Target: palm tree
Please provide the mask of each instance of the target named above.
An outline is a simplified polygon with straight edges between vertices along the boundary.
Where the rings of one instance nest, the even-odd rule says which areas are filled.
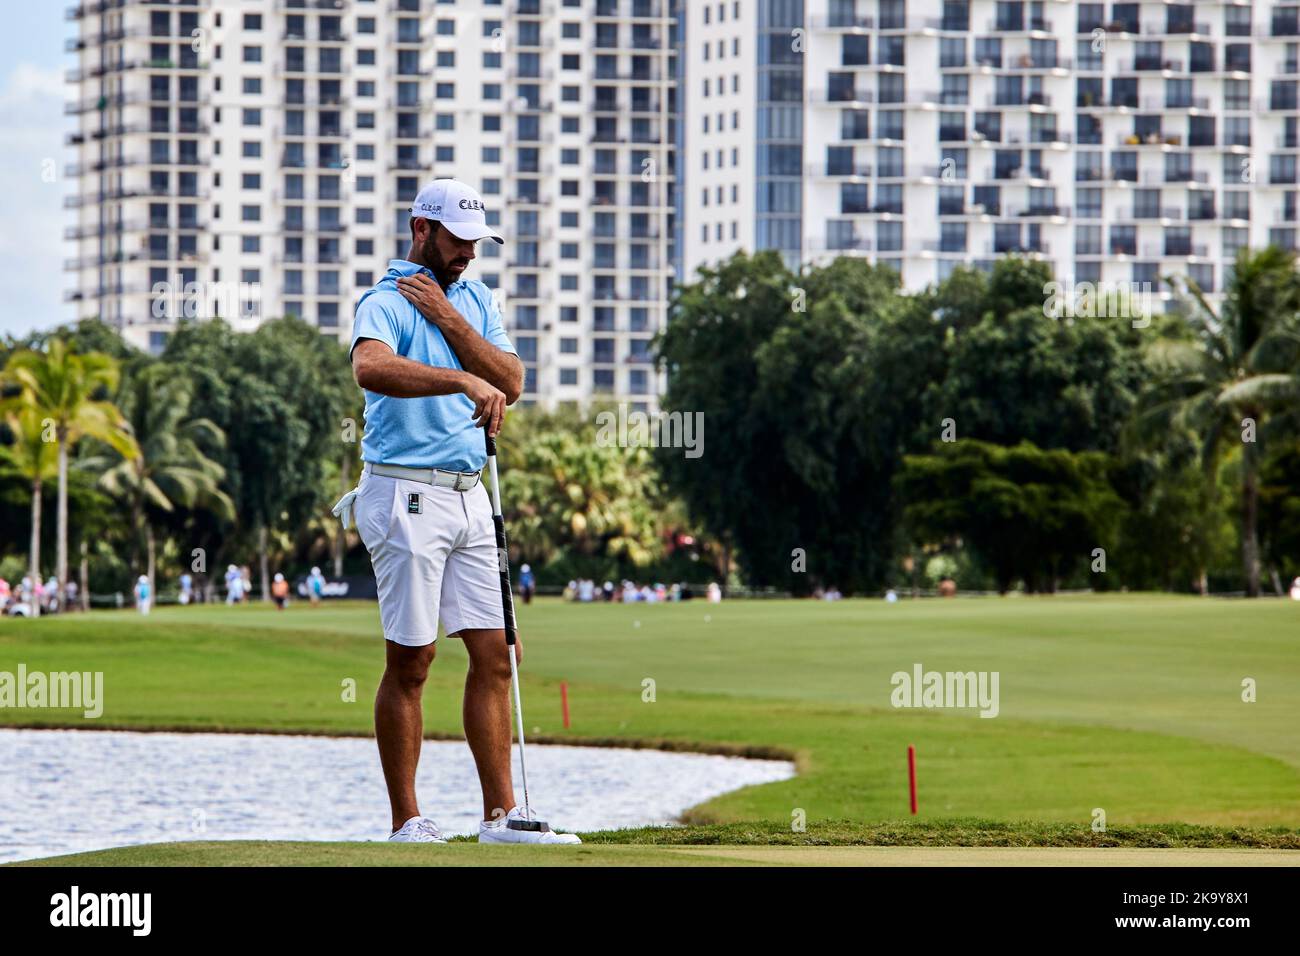
[[[40,550],[42,495],[44,484],[58,475],[57,453],[51,435],[40,414],[35,408],[27,407],[6,413],[5,421],[13,437],[13,444],[0,447],[0,460],[7,468],[30,482],[32,490],[29,574],[34,587],[40,579]],[[32,593],[31,598],[31,615],[39,616],[40,608]]]
[[[1152,348],[1151,357],[1156,377],[1139,418],[1140,428],[1149,434],[1154,430],[1188,431],[1197,437],[1206,474],[1211,480],[1224,452],[1239,440],[1242,448],[1242,556],[1248,595],[1258,596],[1260,572],[1257,524],[1260,454],[1258,444],[1273,413],[1292,408],[1300,396],[1300,280],[1296,273],[1295,254],[1273,246],[1256,252],[1240,251],[1221,306],[1217,312],[1194,283],[1187,282],[1188,311],[1185,334],[1159,339]]]
[[[514,420],[517,427],[509,443],[502,442],[505,464],[503,498],[510,502],[511,544],[537,561],[548,561],[563,552],[588,556],[599,555],[624,558],[636,566],[658,558],[663,550],[661,502],[647,448],[600,447],[592,437],[547,427],[533,428],[521,414]]]
[[[109,445],[128,458],[139,453],[119,410],[110,402],[94,398],[99,393],[112,391],[118,383],[118,367],[114,359],[102,353],[75,354],[69,351],[63,338],[52,339],[46,352],[23,350],[12,354],[0,376],[0,381],[19,386],[19,394],[3,403],[7,409],[32,408],[52,426],[57,453],[56,566],[59,607],[63,606],[67,575],[67,468],[70,447],[84,437],[94,438]]]
[[[129,508],[132,530],[130,552],[131,569],[139,568],[140,533],[144,536],[147,565],[146,573],[152,590],[155,573],[155,519],[157,511],[170,514],[177,508],[207,507],[222,519],[233,520],[235,505],[220,485],[225,476],[225,468],[202,451],[204,447],[224,447],[226,434],[208,418],[189,418],[193,387],[180,369],[158,362],[129,377],[118,395],[118,403],[129,422],[139,448],[139,455],[113,462],[98,458],[87,466],[104,468],[99,485]]]

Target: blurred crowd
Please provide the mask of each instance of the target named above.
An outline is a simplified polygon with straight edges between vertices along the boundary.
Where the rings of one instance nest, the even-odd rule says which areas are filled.
[[[52,575],[43,583],[38,577],[34,583],[29,575],[12,585],[0,576],[0,615],[30,616],[33,605],[38,606],[42,614],[57,613],[60,609],[59,605],[57,579]],[[79,609],[79,587],[75,581],[69,580],[66,585],[66,606],[71,609]]]
[[[569,581],[563,592],[563,600],[581,603],[603,602],[618,603],[644,603],[673,602],[692,599],[699,596],[690,583],[674,583],[666,586],[663,582],[638,584],[630,580],[623,580],[618,586],[608,580],[599,586],[592,579],[581,578]],[[721,601],[721,589],[715,581],[706,586],[704,595],[711,604]]]

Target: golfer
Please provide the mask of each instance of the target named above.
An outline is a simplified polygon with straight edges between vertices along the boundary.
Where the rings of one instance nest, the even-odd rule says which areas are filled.
[[[353,519],[374,565],[386,650],[386,667],[375,702],[376,735],[391,805],[393,842],[446,842],[433,820],[420,814],[414,785],[422,738],[422,691],[435,651],[439,620],[447,636],[463,640],[469,661],[463,704],[464,730],[478,770],[483,803],[479,842],[579,843],[576,835],[507,827],[507,819],[524,817],[516,803],[511,772],[511,675],[491,505],[480,474],[486,462],[485,434],[497,435],[507,408],[522,391],[523,368],[503,328],[499,311],[484,283],[463,278],[481,238],[504,242],[486,223],[483,200],[472,188],[452,179],[438,179],[421,189],[410,211],[411,244],[407,259],[391,260],[387,274],[359,301],[353,329],[351,359],[356,380],[366,393],[360,484],[335,507],[346,526]]]

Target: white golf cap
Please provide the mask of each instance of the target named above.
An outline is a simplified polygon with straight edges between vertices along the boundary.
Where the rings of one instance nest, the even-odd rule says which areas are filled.
[[[505,240],[486,224],[485,206],[479,193],[467,185],[453,179],[439,179],[425,185],[419,192],[410,210],[411,216],[440,222],[458,238],[475,241],[489,237],[502,244]]]

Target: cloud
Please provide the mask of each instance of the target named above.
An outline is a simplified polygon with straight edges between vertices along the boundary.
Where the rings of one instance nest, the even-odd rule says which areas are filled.
[[[61,236],[70,219],[61,202],[71,186],[63,177],[63,166],[70,160],[63,136],[71,126],[63,112],[66,86],[59,70],[41,68],[29,63],[18,63],[0,83],[0,133],[6,146],[0,153],[0,294],[0,333],[20,334],[56,325],[73,317],[61,295],[70,277],[63,272],[63,259],[72,252]]]

